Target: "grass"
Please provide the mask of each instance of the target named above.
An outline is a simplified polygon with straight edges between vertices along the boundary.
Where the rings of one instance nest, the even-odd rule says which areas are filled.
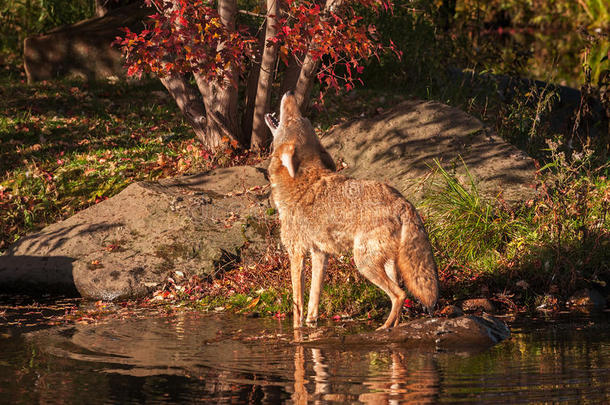
[[[43,1],[28,1],[0,0],[0,18],[3,22],[0,26],[0,50],[7,50],[22,49],[24,39],[29,36],[46,32],[59,26],[72,24],[95,15],[95,2],[91,0],[65,0]]]
[[[476,185],[471,176],[467,187],[437,163],[438,179],[434,181],[425,200],[424,210],[441,272],[441,279],[455,299],[465,298],[474,294],[480,294],[483,286],[487,294],[505,302],[507,296],[524,307],[535,305],[546,295],[553,294],[564,300],[577,290],[583,288],[596,288],[605,290],[610,280],[610,183],[607,166],[591,167],[587,157],[569,160],[550,141],[552,161],[539,171],[537,186],[540,191],[534,199],[511,206],[500,200],[485,200],[479,195]]]
[[[290,273],[286,255],[278,252],[275,258],[280,258],[280,262],[256,267],[238,267],[220,274],[213,280],[203,281],[195,278],[173,280],[156,292],[148,302],[156,303],[162,305],[188,307],[203,311],[229,311],[256,316],[271,316],[281,319],[292,314],[292,294],[290,284]],[[350,260],[331,258],[320,302],[320,321],[340,321],[349,319],[376,320],[381,321],[390,309],[390,302],[386,294],[359,275]],[[310,281],[309,277],[310,271],[306,271],[306,288]],[[415,305],[409,300],[405,303],[410,307]],[[408,316],[412,313],[407,309],[404,313]],[[307,288],[304,302],[308,300]]]
[[[497,259],[498,255],[505,250],[507,241],[512,240],[521,224],[498,205],[484,199],[480,194],[475,180],[464,163],[468,184],[464,184],[451,174],[435,160],[436,169],[438,176],[432,180],[422,207],[427,214],[429,231],[433,236],[435,244],[443,247],[443,256],[451,257],[464,262],[475,262],[479,261],[488,262]]]

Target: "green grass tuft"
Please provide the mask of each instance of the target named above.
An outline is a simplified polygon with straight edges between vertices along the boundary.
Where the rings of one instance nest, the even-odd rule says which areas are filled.
[[[519,220],[510,217],[507,212],[481,196],[476,183],[466,165],[462,161],[468,184],[464,184],[455,176],[442,167],[439,161],[434,160],[439,179],[433,180],[422,205],[429,219],[428,227],[435,244],[442,247],[445,253],[461,261],[476,261],[497,258],[500,253],[504,251],[508,242],[512,240],[523,227]]]

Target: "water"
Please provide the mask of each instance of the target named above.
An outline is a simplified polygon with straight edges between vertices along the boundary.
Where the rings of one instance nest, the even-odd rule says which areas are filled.
[[[397,347],[305,347],[291,343],[293,335],[289,322],[224,314],[139,312],[126,319],[113,319],[91,324],[72,324],[47,327],[39,323],[52,311],[26,309],[16,310],[0,309],[0,373],[0,403],[103,404],[212,402],[217,403],[397,403],[406,402],[429,403],[529,403],[533,402],[610,403],[610,313],[601,313],[596,316],[570,315],[551,320],[528,320],[512,322],[513,337],[492,348],[475,348],[468,352],[438,352]],[[21,325],[12,324],[21,319]]]

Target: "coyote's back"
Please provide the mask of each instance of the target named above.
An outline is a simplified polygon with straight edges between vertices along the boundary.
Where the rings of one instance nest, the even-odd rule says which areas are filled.
[[[382,329],[397,324],[406,294],[398,285],[397,266],[408,290],[428,308],[433,308],[438,298],[438,284],[437,271],[428,237],[420,217],[411,203],[392,187],[378,182],[353,179],[334,172],[331,158],[319,142],[308,120],[301,116],[293,96],[287,93],[282,99],[279,123],[271,117],[266,120],[274,135],[273,150],[269,171],[273,197],[280,215],[282,241],[290,256],[294,301],[294,327],[301,326],[303,314],[302,282],[303,259],[308,251],[312,254],[312,284],[307,319],[308,323],[316,321],[318,313],[318,303],[327,255],[341,253],[353,248],[355,264],[360,272],[389,295],[392,301],[392,310]]]

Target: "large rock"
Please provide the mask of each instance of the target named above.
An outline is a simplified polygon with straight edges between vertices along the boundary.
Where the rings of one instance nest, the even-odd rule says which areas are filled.
[[[457,349],[462,348],[467,349],[486,348],[496,344],[510,337],[510,330],[506,324],[497,318],[486,315],[481,317],[472,315],[466,315],[452,318],[422,318],[409,321],[389,330],[377,331],[343,335],[339,334],[335,328],[323,328],[315,331],[314,335],[303,339],[303,343],[316,346],[325,345],[363,346],[396,344],[402,347],[417,346],[433,346],[439,349]]]
[[[174,270],[206,277],[238,257],[247,242],[252,252],[258,243],[265,243],[264,236],[252,222],[252,218],[264,218],[269,207],[267,182],[263,170],[246,166],[215,170],[208,174],[169,179],[154,183],[138,183],[131,185],[114,197],[80,212],[69,218],[22,239],[11,247],[6,256],[0,256],[0,284],[9,285],[51,286],[66,291],[77,290],[84,298],[109,300],[142,296],[161,282]]]
[[[429,176],[434,166],[434,159],[438,159],[449,172],[455,167],[458,177],[467,182],[463,161],[477,182],[481,192],[489,197],[494,197],[500,193],[507,202],[521,200],[531,197],[535,191],[532,187],[535,169],[533,160],[517,148],[503,141],[475,118],[458,109],[433,101],[410,100],[403,102],[393,109],[374,117],[356,120],[336,126],[321,141],[334,158],[343,160],[347,165],[346,174],[354,177],[380,180],[394,186],[413,202],[418,202],[422,196],[422,180]]]
[[[64,76],[76,76],[88,79],[102,79],[112,76],[124,76],[125,72],[120,51],[117,47],[112,47],[111,43],[119,36],[124,34],[119,28],[128,27],[137,32],[143,28],[142,20],[152,13],[152,9],[142,8],[142,1],[138,3],[116,9],[101,17],[92,18],[69,26],[59,28],[42,35],[29,37],[24,40],[24,66],[28,82],[52,79]]]
[[[46,291],[52,287],[65,291],[77,290],[82,296],[93,299],[131,298],[144,295],[163,281],[173,271],[207,276],[233,261],[254,258],[269,246],[277,246],[278,241],[269,232],[269,189],[264,170],[252,167],[233,167],[204,174],[131,185],[116,196],[20,240],[10,248],[8,254],[0,257],[0,288],[20,286],[31,292],[33,287]],[[526,198],[531,190],[525,185],[533,179],[533,166],[530,158],[488,133],[479,121],[456,109],[433,102],[410,101],[379,117],[360,120],[336,128],[323,140],[335,158],[341,158],[349,164],[344,174],[362,178],[373,178],[393,184],[409,198],[417,201],[413,186],[414,180],[428,176],[432,157],[443,157],[445,163],[457,160],[460,154],[485,189],[492,194],[502,188],[505,198]]]

